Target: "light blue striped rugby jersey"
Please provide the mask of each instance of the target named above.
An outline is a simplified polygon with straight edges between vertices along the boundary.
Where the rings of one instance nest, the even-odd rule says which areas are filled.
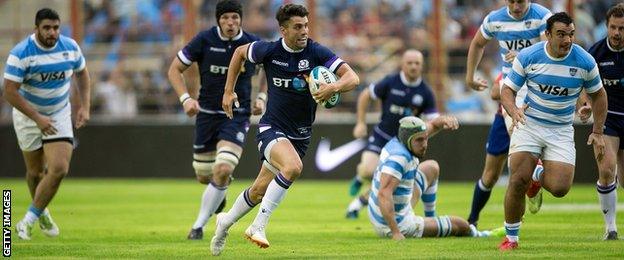
[[[46,48],[40,45],[35,38],[35,33],[28,37],[19,43],[10,51],[5,68],[4,78],[22,84],[19,92],[27,101],[31,105],[40,113],[46,115],[50,115],[59,111],[69,103],[70,87],[71,78],[74,72],[82,71],[86,67],[86,63],[79,46],[73,39],[60,35],[58,40],[54,47]]]
[[[529,106],[525,112],[528,120],[533,120],[544,126],[560,126],[571,125],[573,121],[577,99],[583,87],[587,93],[594,93],[603,87],[596,62],[593,57],[580,46],[573,44],[568,55],[562,58],[551,57],[546,50],[546,42],[541,42],[521,51],[513,62],[512,70],[504,80],[504,84],[517,91],[526,83],[528,87],[528,94],[523,102]]]
[[[388,174],[400,180],[399,184],[393,193],[393,198],[396,222],[399,224],[410,214],[414,214],[410,202],[414,189],[414,181],[417,184],[421,191],[425,189],[426,181],[420,172],[418,172],[419,159],[413,156],[399,140],[395,137],[388,142],[381,151],[379,163],[374,173],[371,192],[369,198],[369,210],[375,222],[380,225],[387,225],[381,212],[378,198],[381,182],[381,174]]]
[[[510,50],[517,51],[535,44],[540,41],[540,35],[545,32],[547,19],[552,15],[548,9],[538,4],[531,3],[528,8],[527,12],[524,17],[518,20],[514,18],[509,12],[507,6],[491,12],[485,17],[483,22],[480,27],[480,31],[484,38],[490,40],[494,38],[498,41],[499,47],[499,52],[503,61],[503,66],[502,71],[504,78],[511,68],[511,63],[504,61],[504,57]]]

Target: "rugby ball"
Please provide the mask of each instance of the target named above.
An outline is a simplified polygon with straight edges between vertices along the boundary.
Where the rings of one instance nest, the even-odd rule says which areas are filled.
[[[316,82],[322,82],[326,84],[334,83],[338,80],[337,76],[333,73],[327,68],[323,66],[318,66],[313,68],[309,75],[308,79],[308,83],[309,89],[312,94],[317,92],[319,88],[319,84]],[[339,103],[340,99],[340,94],[339,92],[332,95],[329,99],[319,102],[323,107],[328,108],[333,108]]]

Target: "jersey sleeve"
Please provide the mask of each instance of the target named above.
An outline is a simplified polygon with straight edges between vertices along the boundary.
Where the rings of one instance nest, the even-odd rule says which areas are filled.
[[[26,59],[23,60],[19,58],[19,53],[14,48],[9,54],[6,64],[4,74],[4,78],[16,82],[21,83],[23,82],[27,67]]]
[[[490,15],[489,15],[484,18],[483,22],[480,27],[479,30],[484,38],[488,40],[490,40],[494,37],[494,33],[492,25],[490,21]]]
[[[587,75],[584,80],[583,85],[587,93],[594,93],[598,91],[603,87],[601,78],[600,77],[598,68],[595,62],[593,67],[587,74]]]
[[[203,33],[199,33],[181,50],[177,54],[178,59],[183,63],[188,66],[192,65],[192,63],[197,61],[201,58],[203,53],[204,47]]]
[[[514,60],[512,64],[512,68],[503,82],[505,86],[506,85],[510,87],[515,91],[519,91],[521,87],[526,83],[526,77],[525,68],[522,61],[526,59],[526,52],[521,51],[518,55]]]
[[[439,116],[439,114],[436,105],[435,97],[432,92],[431,89],[427,89],[430,90],[426,92],[424,100],[423,113],[425,117],[426,120],[431,120]]]
[[[318,44],[315,50],[321,63],[331,71],[334,73],[336,73],[339,67],[345,62],[335,54],[328,48],[322,45]]]
[[[405,170],[407,167],[409,162],[408,162],[407,158],[401,155],[391,155],[386,158],[381,165],[380,169],[381,173],[389,175],[401,181],[403,174],[407,171]]]
[[[255,64],[262,64],[270,52],[273,46],[271,42],[261,41],[255,41],[251,43],[250,44],[247,51],[247,60]]]
[[[386,77],[379,82],[377,83],[373,83],[369,85],[369,89],[370,95],[373,100],[377,100],[380,99],[382,100],[386,98],[386,92],[387,94],[389,87],[390,89],[388,82],[390,77]]]
[[[547,23],[548,17],[549,19],[552,15],[552,13],[548,10],[544,8],[545,10],[544,9],[545,14],[544,14],[542,19],[540,20],[539,29],[540,35],[543,34],[545,34]]]
[[[76,43],[75,45],[76,49],[76,59],[73,68],[74,71],[77,72],[83,71],[86,67],[86,61],[81,50],[80,46]]]

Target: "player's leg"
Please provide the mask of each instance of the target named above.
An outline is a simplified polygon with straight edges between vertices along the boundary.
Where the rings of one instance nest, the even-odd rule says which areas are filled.
[[[214,255],[220,255],[220,254],[224,248],[229,228],[258,204],[262,199],[269,185],[276,175],[272,172],[263,164],[259,173],[252,186],[241,192],[233,204],[231,209],[227,212],[219,213],[216,217],[216,225],[215,234],[211,241],[211,253]]]
[[[41,229],[45,235],[53,237],[58,236],[59,232],[58,226],[54,223],[49,213],[46,208],[57,192],[63,178],[67,175],[73,147],[71,143],[63,141],[55,141],[43,144],[43,151],[48,168],[46,173],[37,186],[35,190],[35,194],[33,201],[24,218],[17,226],[22,226],[22,228],[31,229],[35,221],[39,220]],[[28,235],[20,238],[25,239],[31,239],[28,231]],[[18,231],[18,235],[22,232]]]
[[[488,135],[488,140],[486,146],[486,158],[481,178],[476,182],[473,193],[473,199],[471,205],[471,211],[468,218],[468,222],[476,226],[479,219],[480,213],[489,200],[493,186],[495,185],[503,170],[507,156],[510,140],[504,118],[500,114],[496,114]]]
[[[39,210],[43,211],[45,208],[51,201],[57,192],[62,180],[67,174],[69,169],[69,165],[73,151],[73,147],[71,143],[66,141],[51,141],[43,144],[44,155],[47,163],[47,172],[40,182],[36,189],[35,197],[33,201],[33,206]]]
[[[356,179],[360,180],[360,187],[362,182],[366,181],[370,181],[372,179],[372,175],[376,167],[379,160],[379,154],[375,152],[369,150],[365,150],[361,156],[361,160],[357,167],[358,174]],[[353,199],[348,206],[346,216],[348,218],[357,218],[360,210],[368,204],[368,196],[371,189],[367,189],[366,191],[362,193],[358,196]],[[357,190],[359,191],[359,186]]]
[[[420,163],[418,167],[418,175],[420,175],[416,177],[415,187],[411,202],[414,207],[417,203],[419,198],[423,201],[423,205],[425,217],[434,217],[436,214],[436,201],[438,185],[438,181],[440,172],[440,168],[438,163],[434,160],[427,160]],[[419,186],[421,181],[423,185],[422,187]],[[422,180],[419,176],[423,176]],[[418,192],[420,196],[416,196]]]
[[[35,195],[37,186],[43,176],[43,174],[45,167],[43,149],[39,149],[32,151],[22,151],[26,167],[26,178],[29,189],[31,194],[31,198],[34,200]],[[28,222],[28,224],[24,223],[19,223],[23,225],[18,226],[18,236],[22,239],[30,239],[30,235],[32,230],[33,222]],[[20,233],[20,229],[22,229]]]
[[[604,135],[605,145],[605,152],[601,160],[598,160],[597,153],[599,151],[594,150],[595,156],[599,171],[597,185],[596,183],[599,200],[605,223],[605,239],[613,239],[613,237],[617,237],[616,216],[617,191],[616,172],[617,153],[618,153],[620,142],[620,138],[616,136]]]
[[[254,220],[245,232],[246,236],[253,242],[262,248],[270,247],[265,235],[265,229],[270,217],[272,213],[286,196],[287,191],[294,181],[300,176],[303,166],[300,157],[300,152],[296,150],[290,140],[284,138],[280,138],[274,143],[268,145],[272,146],[265,148],[265,157],[269,163],[262,166],[275,174],[275,176],[268,186],[260,204],[260,208]],[[251,192],[253,197],[261,195],[252,188]]]
[[[39,149],[32,151],[21,151],[25,162],[26,170],[26,179],[31,196],[34,199],[36,188],[39,183],[45,174],[45,163],[44,158],[43,149]]]
[[[69,162],[71,158],[73,146],[73,135],[70,110],[69,105],[58,112],[51,117],[58,132],[54,135],[42,136],[41,131],[37,128],[36,123],[24,115],[14,110],[13,114],[14,124],[20,147],[23,151],[33,152],[37,150],[42,151],[42,159],[36,154],[31,154],[25,155],[25,160],[28,160],[27,164],[33,164],[33,171],[39,171],[44,168],[45,173],[36,185],[29,179],[29,188],[34,187],[34,193],[32,202],[24,218],[16,225],[16,229],[20,238],[25,239],[30,239],[30,234],[35,221],[39,220],[40,227],[45,235],[50,236],[56,236],[60,233],[56,224],[55,224],[46,208],[56,193],[61,181],[68,172]]]
[[[203,227],[212,213],[209,212],[210,202],[211,196],[208,187],[212,178],[216,151],[204,152],[200,152],[196,151],[193,155],[193,161],[192,165],[194,169],[197,181],[202,184],[207,185],[207,186],[202,195],[198,215],[187,237],[188,239],[195,240],[203,239]]]
[[[532,175],[532,180],[540,183],[542,187],[556,197],[562,197],[566,195],[571,187],[573,181],[576,156],[574,140],[574,131],[572,126],[559,128],[542,128],[536,132],[543,138],[544,145],[542,157],[543,167],[543,172],[534,171]]]
[[[470,224],[465,220],[463,218],[455,216],[441,216],[437,217],[428,217],[424,218],[424,229],[422,237],[439,237],[458,236],[485,237],[489,236],[489,232],[485,231],[477,231],[476,228],[471,228]]]
[[[506,238],[501,245],[501,250],[506,250],[516,248],[517,244],[522,217],[525,211],[525,201],[524,197],[531,181],[532,170],[534,169],[537,164],[537,157],[533,154],[529,152],[516,152],[509,155],[510,179],[505,196],[504,205]],[[507,248],[507,244],[512,243],[511,248]]]
[[[203,228],[209,219],[224,203],[227,190],[231,175],[234,169],[237,165],[242,152],[242,148],[236,144],[225,140],[222,140],[217,143],[217,149],[216,153],[211,153],[214,159],[214,163],[206,168],[213,167],[209,172],[203,172],[197,169],[202,169],[199,160],[195,159],[194,163],[198,175],[198,179],[202,184],[207,184],[203,194],[199,213],[197,218],[188,237],[190,239],[203,239]],[[196,159],[199,154],[195,154]],[[209,160],[210,156],[205,157]]]

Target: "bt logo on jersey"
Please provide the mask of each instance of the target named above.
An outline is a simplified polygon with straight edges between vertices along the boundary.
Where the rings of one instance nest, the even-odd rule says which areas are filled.
[[[274,86],[279,87],[288,88],[290,84],[291,81],[292,83],[292,79],[273,78],[272,78],[273,85],[276,85]]]
[[[211,73],[220,74],[226,74],[228,67],[226,66],[221,66],[211,65],[210,67],[210,71]]]
[[[603,85],[606,86],[615,86],[619,85],[621,81],[624,81],[624,79],[609,79],[603,78]]]

